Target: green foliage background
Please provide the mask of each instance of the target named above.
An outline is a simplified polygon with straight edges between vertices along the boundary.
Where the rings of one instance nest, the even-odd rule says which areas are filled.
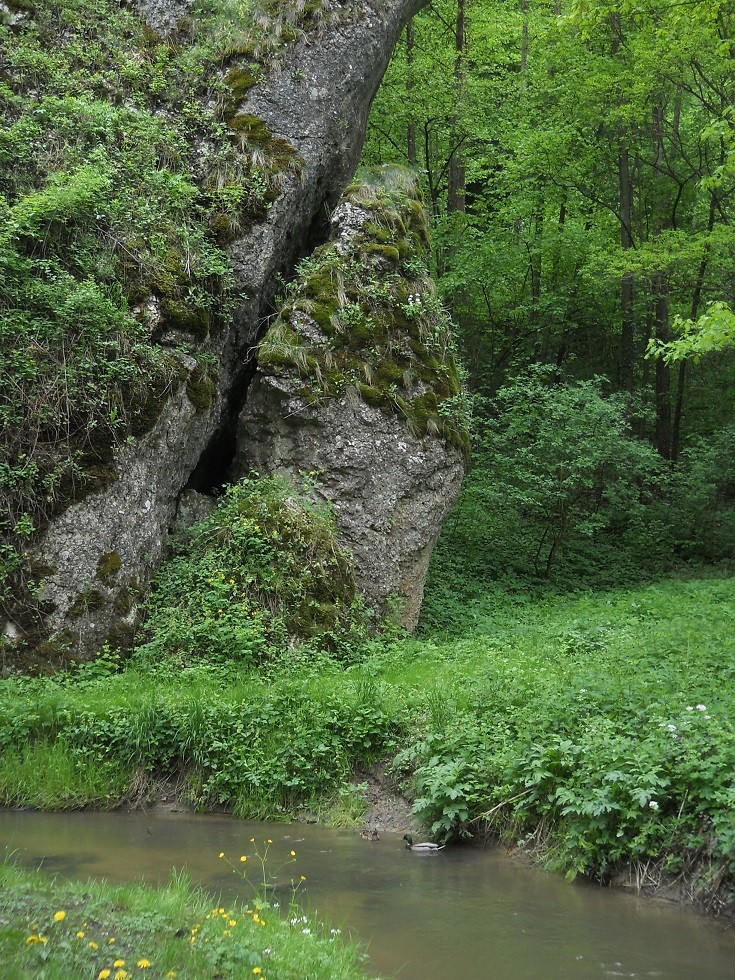
[[[0,802],[54,808],[150,801],[164,782],[199,807],[226,806],[238,815],[292,817],[309,809],[341,821],[340,790],[356,769],[388,757],[426,827],[442,840],[485,831],[542,855],[559,869],[607,880],[622,866],[645,868],[652,881],[682,873],[709,909],[732,908],[735,880],[732,555],[735,544],[731,325],[733,254],[732,13],[725,3],[615,3],[482,3],[468,9],[461,45],[456,40],[458,4],[443,0],[416,19],[411,59],[401,47],[376,104],[365,160],[407,162],[410,127],[434,226],[434,272],[458,325],[473,391],[475,451],[467,484],[433,561],[419,637],[371,636],[329,515],[275,480],[231,487],[210,518],[179,543],[148,602],[147,634],[127,664],[110,654],[54,678],[7,677],[0,681]],[[299,164],[256,120],[235,116],[232,101],[254,82],[271,25],[295,38],[283,12],[262,13],[260,38],[250,34],[238,5],[202,4],[177,38],[161,41],[124,8],[103,0],[40,5],[20,31],[3,27],[0,101],[7,123],[0,133],[0,491],[6,602],[16,598],[22,549],[56,507],[109,479],[114,446],[149,427],[163,393],[184,382],[179,353],[203,355],[237,299],[221,247],[240,229],[264,216],[284,170]],[[400,261],[401,234],[388,221],[371,241],[387,261]],[[621,240],[623,161],[633,170],[630,241]],[[144,311],[151,294],[183,344],[171,346]],[[329,277],[329,255],[321,251],[300,268],[305,283]],[[253,55],[253,72],[216,73],[232,57]],[[364,328],[365,310],[350,302],[341,315]],[[408,323],[418,315],[409,293],[397,303]],[[286,303],[319,302],[296,285]],[[628,315],[633,318],[633,354],[622,343]],[[373,300],[393,299],[373,279]],[[445,401],[460,395],[453,375]],[[441,298],[431,300],[446,327]]]

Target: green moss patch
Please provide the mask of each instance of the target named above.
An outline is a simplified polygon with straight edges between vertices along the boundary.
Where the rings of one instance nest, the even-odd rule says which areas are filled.
[[[186,393],[188,398],[198,411],[206,411],[212,407],[216,391],[215,380],[210,367],[204,362],[196,365],[189,375],[186,384]]]
[[[107,580],[115,576],[119,571],[122,564],[120,555],[114,551],[101,556],[97,564],[96,577],[103,581]]]
[[[104,595],[100,590],[92,588],[86,588],[76,596],[72,604],[67,611],[67,614],[70,619],[74,619],[78,618],[88,611],[93,611],[102,608],[105,604],[106,600]]]

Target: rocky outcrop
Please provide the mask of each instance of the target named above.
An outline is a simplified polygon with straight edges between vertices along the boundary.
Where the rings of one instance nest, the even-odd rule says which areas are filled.
[[[332,217],[332,241],[302,263],[300,277],[291,286],[289,299],[261,344],[258,371],[239,422],[235,477],[252,469],[295,479],[306,471],[312,474],[316,491],[333,505],[340,537],[354,555],[356,582],[376,611],[385,615],[394,596],[401,623],[410,630],[417,624],[429,560],[445,518],[460,488],[466,436],[462,414],[463,400],[452,349],[450,325],[420,260],[426,243],[424,214],[411,176],[395,168],[386,168],[351,187]]]
[[[226,424],[233,407],[242,403],[248,378],[248,361],[280,278],[289,275],[297,258],[314,239],[359,159],[368,111],[403,24],[423,0],[375,0],[340,8],[307,30],[295,24],[270,69],[243,83],[244,68],[233,85],[228,117],[250,148],[257,139],[268,143],[268,149],[299,165],[284,166],[266,212],[257,222],[230,235],[227,249],[238,281],[246,294],[229,327],[207,341],[205,349],[210,365],[204,397],[195,389],[192,365],[179,361],[190,383],[174,386],[156,422],[145,436],[132,438],[115,452],[113,476],[106,487],[72,504],[52,521],[32,555],[37,568],[36,593],[45,612],[46,655],[62,651],[89,657],[109,635],[115,641],[134,628],[136,599],[160,557],[180,496],[213,440]],[[159,2],[140,3],[156,28],[168,28],[188,4]],[[223,74],[238,71],[237,52],[230,52]],[[14,644],[18,625],[8,621],[4,633]],[[252,65],[253,51],[243,53],[242,66]]]

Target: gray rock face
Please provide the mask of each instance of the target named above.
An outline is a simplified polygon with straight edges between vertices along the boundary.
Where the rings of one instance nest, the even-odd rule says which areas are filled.
[[[422,0],[377,0],[355,7],[351,21],[328,26],[281,51],[280,66],[250,91],[237,110],[262,118],[274,135],[288,139],[304,162],[299,173],[284,175],[284,191],[271,207],[267,219],[228,246],[236,276],[249,297],[235,314],[233,325],[206,349],[217,365],[216,388],[209,408],[196,411],[181,390],[171,398],[151,432],[121,449],[115,459],[117,479],[105,489],[73,505],[51,524],[36,550],[37,559],[54,570],[43,580],[43,598],[55,608],[47,617],[47,628],[84,657],[92,654],[107,637],[129,629],[134,619],[134,599],[160,559],[181,493],[214,435],[220,430],[233,401],[242,401],[243,367],[250,355],[281,275],[286,274],[352,173],[361,150],[368,110],[404,22],[423,5]],[[154,25],[166,31],[187,8],[188,3],[142,0],[138,6]],[[117,570],[99,573],[109,556],[117,554],[120,564]]]
[[[463,472],[462,453],[448,448],[436,437],[417,439],[400,420],[349,396],[312,406],[298,393],[299,383],[291,378],[258,375],[252,387],[238,429],[239,452],[237,463],[242,473],[250,469],[296,478],[300,472],[315,472],[321,494],[333,504],[341,539],[355,555],[355,579],[372,607],[385,614],[388,598],[398,596],[401,624],[410,630],[417,626],[428,563],[443,524],[460,489]]]
[[[195,0],[136,0],[136,6],[141,14],[154,30],[164,36],[172,33],[183,18],[187,16]]]
[[[175,503],[191,472],[190,446],[203,443],[210,422],[207,414],[198,413],[182,389],[168,402],[154,429],[142,439],[122,447],[115,460],[119,477],[108,488],[68,508],[49,528],[42,545],[43,560],[56,570],[44,582],[44,599],[56,607],[48,618],[48,625],[77,655],[91,656],[107,638],[124,646],[131,637],[137,621],[137,609],[143,586],[161,558]]]

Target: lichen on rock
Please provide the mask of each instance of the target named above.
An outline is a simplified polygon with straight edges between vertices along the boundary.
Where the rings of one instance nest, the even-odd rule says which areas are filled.
[[[331,240],[302,262],[279,314],[259,347],[258,371],[240,420],[236,469],[296,475],[300,470],[318,470],[321,492],[334,506],[341,537],[355,555],[357,580],[372,605],[385,613],[392,595],[399,599],[401,621],[408,629],[416,626],[428,562],[442,524],[460,487],[468,438],[462,389],[453,347],[450,323],[422,261],[429,237],[415,177],[403,168],[387,167],[371,171],[349,186],[333,215]]]

